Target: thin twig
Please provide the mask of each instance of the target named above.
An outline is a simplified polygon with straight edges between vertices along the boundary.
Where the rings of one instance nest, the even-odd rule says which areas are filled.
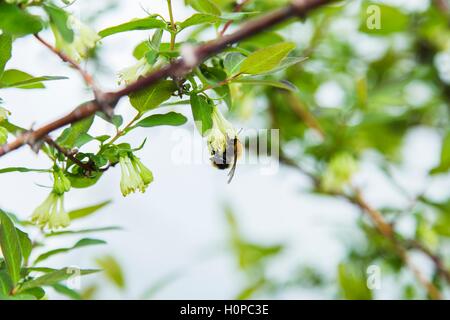
[[[64,53],[53,46],[37,34],[33,36],[46,47],[58,56],[59,56],[62,61],[67,63],[69,64],[80,73],[87,85],[96,90],[94,81],[91,75],[82,68],[79,64]]]
[[[49,145],[55,148],[58,152],[62,154],[71,161],[77,165],[82,168],[87,172],[90,172],[94,170],[94,168],[91,163],[85,163],[80,160],[76,158],[75,153],[71,150],[69,150],[61,146],[48,136],[45,136],[43,140]]]

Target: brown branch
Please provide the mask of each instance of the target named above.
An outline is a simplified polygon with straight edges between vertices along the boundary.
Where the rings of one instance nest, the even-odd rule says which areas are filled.
[[[180,78],[185,77],[194,68],[206,60],[210,56],[221,52],[229,46],[242,40],[258,34],[284,21],[297,16],[304,16],[311,11],[319,7],[333,2],[333,0],[293,0],[292,4],[278,10],[272,12],[258,19],[246,23],[237,31],[221,38],[204,44],[192,49],[192,56],[179,59],[168,65],[138,80],[134,83],[118,91],[108,93],[98,92],[95,100],[83,104],[67,115],[36,130],[19,136],[16,140],[4,146],[0,147],[0,157],[27,144],[33,145],[53,131],[88,117],[99,111],[105,112],[114,108],[120,99],[129,94],[146,88],[167,77]],[[55,52],[64,60],[70,63],[79,70],[73,62],[60,52]],[[49,45],[49,49],[54,50]]]
[[[292,93],[288,93],[287,96],[289,105],[298,118],[304,122],[307,126],[317,132],[321,137],[321,138],[325,138],[325,133],[320,124],[315,117],[298,97]]]
[[[55,54],[64,62],[68,63],[69,64],[80,73],[87,85],[89,85],[95,92],[96,90],[95,84],[91,75],[82,68],[79,64],[64,53],[53,46],[37,34],[33,36],[46,47]]]

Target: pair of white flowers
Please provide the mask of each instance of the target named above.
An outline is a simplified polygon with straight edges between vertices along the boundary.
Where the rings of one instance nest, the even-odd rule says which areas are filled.
[[[53,230],[60,228],[64,228],[70,225],[70,218],[64,207],[64,194],[70,190],[71,186],[70,180],[65,175],[62,169],[56,168],[53,173],[54,182],[52,191],[43,203],[35,209],[31,217],[31,222],[43,228],[47,227],[48,229]]]

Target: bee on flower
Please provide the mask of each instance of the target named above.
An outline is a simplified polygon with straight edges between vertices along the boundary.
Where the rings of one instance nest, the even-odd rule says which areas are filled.
[[[68,24],[74,33],[74,40],[70,43],[65,40],[56,27],[52,23],[51,27],[55,37],[55,42],[56,48],[60,50],[65,54],[72,59],[77,62],[81,62],[82,59],[86,58],[91,50],[95,47],[97,43],[101,38],[96,32],[79,20],[72,15],[68,19]]]
[[[235,172],[238,158],[242,155],[242,145],[239,139],[237,132],[231,123],[226,120],[216,105],[213,108],[212,117],[213,125],[207,136],[208,147],[211,155],[211,161],[213,165],[219,169],[223,170],[231,168],[229,175],[229,184],[231,181]]]
[[[132,193],[134,193],[137,191],[144,193],[149,184],[153,181],[153,175],[151,171],[135,156],[131,154],[127,154],[120,157],[119,161],[121,169],[121,175],[120,188],[123,195],[125,197]]]

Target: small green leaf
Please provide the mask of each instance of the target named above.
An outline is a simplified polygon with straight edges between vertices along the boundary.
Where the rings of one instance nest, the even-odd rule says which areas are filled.
[[[220,17],[219,17],[215,15],[202,13],[196,13],[184,21],[180,23],[179,24],[180,28],[183,29],[196,25],[203,24],[213,24],[220,21]]]
[[[360,31],[373,35],[379,35],[383,36],[399,32],[405,31],[409,22],[409,18],[407,14],[396,8],[385,4],[367,2],[362,7],[361,18]]]
[[[0,79],[0,88],[9,88],[32,89],[39,89],[46,88],[42,82],[49,81],[62,80],[67,79],[67,77],[55,76],[47,76],[35,77],[25,72],[19,70],[13,69],[5,70]]]
[[[11,278],[13,285],[17,284],[21,277],[20,272],[22,261],[22,256],[20,242],[17,230],[8,215],[0,209],[0,244],[8,273]]]
[[[71,220],[74,220],[83,218],[89,216],[94,213],[103,208],[111,203],[111,199],[103,202],[96,205],[91,206],[71,211],[68,213]]]
[[[34,264],[37,264],[53,256],[61,253],[65,253],[79,248],[96,245],[106,244],[106,242],[102,240],[85,238],[80,240],[74,245],[72,247],[55,249],[44,253],[38,256],[36,260],[35,259]]]
[[[99,32],[99,35],[103,38],[119,33],[137,30],[142,30],[157,29],[155,28],[162,29],[166,29],[166,24],[162,21],[154,17],[146,17],[148,18],[136,19],[130,21],[113,27],[107,28]]]
[[[213,124],[212,120],[212,116],[213,106],[209,100],[202,95],[198,95],[195,94],[191,95],[191,106],[194,119],[197,128],[203,137],[207,131],[211,129]]]
[[[9,35],[5,34],[1,34],[0,37],[0,78],[2,74],[7,63],[11,57],[12,45],[12,37]]]
[[[293,92],[297,92],[298,90],[294,85],[286,81],[265,80],[259,79],[246,78],[243,78],[235,80],[232,82],[252,85],[256,85],[271,86],[277,88],[282,89]]]
[[[106,276],[120,289],[124,289],[125,287],[125,281],[122,269],[120,265],[116,259],[114,257],[110,256],[105,256],[103,257],[99,258],[95,261],[103,271]]]
[[[15,172],[19,172],[23,173],[30,172],[35,172],[48,173],[52,171],[45,169],[35,169],[20,167],[9,167],[11,168],[6,168],[0,169],[0,174]]]
[[[24,232],[16,228],[17,234],[18,234],[19,242],[21,250],[22,256],[25,262],[28,261],[29,258],[32,250],[32,242],[27,233]]]
[[[203,13],[219,16],[221,15],[221,12],[219,8],[213,1],[209,0],[189,0],[189,5],[197,11]]]
[[[146,127],[165,126],[163,125],[172,126],[180,126],[186,123],[187,122],[187,118],[181,114],[179,113],[174,112],[170,112],[166,114],[156,114],[145,118],[139,122],[137,123],[135,127]]]
[[[51,286],[55,291],[72,299],[73,300],[82,300],[82,298],[80,294],[76,291],[62,284],[55,284]]]
[[[3,2],[0,2],[0,30],[3,30],[3,33],[9,34],[15,37],[21,37],[29,34],[33,34],[37,33],[42,30],[43,26],[42,22],[39,17],[30,14],[24,10],[21,10],[18,6],[11,4],[7,4]]]
[[[56,27],[63,38],[67,43],[72,43],[74,39],[74,34],[73,30],[69,26],[68,21],[69,15],[66,11],[50,3],[46,3],[48,4],[44,4],[44,8],[49,16],[51,21]]]
[[[63,147],[68,148],[73,148],[78,138],[83,134],[87,133],[92,125],[94,120],[94,115],[87,118],[77,122],[73,124],[68,128],[64,130],[60,137],[58,137],[57,142],[59,144]]]
[[[224,60],[224,65],[225,69],[230,76],[236,74],[239,70],[241,65],[246,58],[245,56],[240,53],[234,52],[227,54]]]
[[[133,107],[141,113],[151,110],[156,108],[169,99],[177,88],[174,82],[169,80],[164,80],[148,88],[142,90],[135,93],[130,94],[130,101]]]
[[[295,47],[294,43],[287,42],[283,42],[259,50],[253,53],[246,58],[242,63],[240,69],[240,73],[255,74],[259,74],[267,72],[272,70],[276,68],[281,62]]]
[[[69,235],[84,234],[91,233],[95,233],[109,231],[113,231],[122,230],[122,228],[117,226],[112,226],[110,227],[94,228],[90,229],[76,230],[67,230],[55,232],[52,232],[45,235],[47,237],[51,237]]]
[[[20,288],[19,292],[23,292],[33,288],[45,286],[52,286],[60,282],[68,279],[76,275],[86,275],[95,273],[101,270],[75,270],[72,268],[62,268],[64,269],[49,272],[44,275],[34,279],[28,281],[22,284]]]

